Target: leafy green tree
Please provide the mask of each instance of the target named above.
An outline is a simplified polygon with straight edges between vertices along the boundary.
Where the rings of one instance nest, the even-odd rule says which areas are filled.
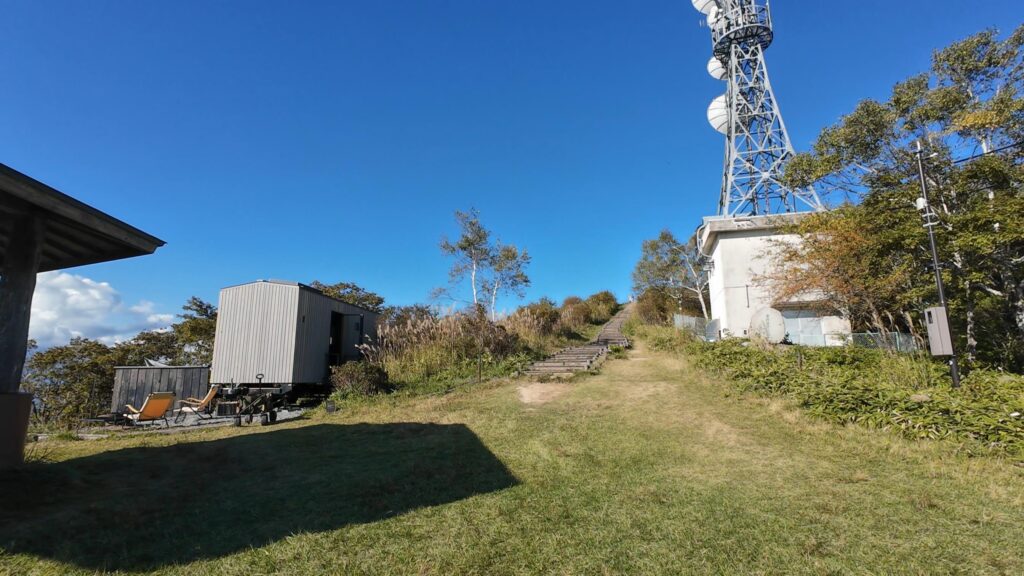
[[[380,325],[403,326],[429,320],[436,320],[438,316],[437,312],[430,306],[422,304],[416,304],[405,306],[393,306],[385,307],[379,320]]]
[[[706,302],[708,279],[696,249],[696,242],[693,237],[687,244],[680,243],[668,229],[662,231],[657,238],[644,241],[642,245],[642,254],[633,271],[633,288],[635,293],[641,294],[649,290],[659,291],[673,300],[679,312],[689,308],[688,304],[697,303],[705,319],[709,318]]]
[[[193,296],[183,305],[183,313],[178,315],[181,321],[171,326],[178,350],[174,357],[176,363],[183,365],[209,365],[212,361],[213,348],[216,328],[217,310],[216,306],[197,297]]]
[[[377,312],[382,312],[384,309],[385,299],[378,294],[365,289],[355,283],[345,282],[340,282],[328,285],[317,281],[313,281],[310,286],[319,290],[329,296],[343,301],[353,305],[358,306]]]
[[[48,422],[71,425],[83,418],[90,417],[108,411],[113,385],[113,370],[116,360],[109,347],[98,341],[85,338],[75,337],[67,344],[36,352],[28,359],[22,385],[24,390],[35,395],[43,404],[43,419]]]
[[[1018,368],[1024,365],[1024,183],[1021,142],[1024,131],[1024,25],[1002,41],[994,30],[984,31],[934,53],[931,70],[896,85],[888,101],[865,100],[835,125],[822,130],[811,153],[796,156],[787,166],[786,183],[797,186],[815,183],[821,191],[858,202],[835,216],[813,219],[814,228],[803,231],[815,251],[853,263],[859,257],[871,274],[859,283],[875,300],[876,318],[865,324],[913,327],[920,322],[920,310],[937,301],[929,263],[927,237],[913,202],[919,195],[915,152],[917,142],[926,148],[926,180],[939,222],[936,229],[953,321],[969,359]],[[789,266],[799,284],[800,266],[825,264],[811,252],[789,253],[797,266]],[[844,243],[854,232],[863,232],[857,242]],[[954,159],[988,154],[966,163]],[[835,304],[846,307],[852,300],[836,298]],[[1010,338],[990,338],[989,334],[1005,334]],[[831,245],[820,237],[836,239]]]
[[[440,244],[441,251],[455,259],[449,274],[451,284],[456,285],[466,280],[468,276],[472,294],[472,304],[475,306],[480,304],[479,294],[481,290],[482,275],[491,265],[495,257],[495,252],[491,239],[491,233],[480,222],[479,213],[475,208],[468,212],[456,211],[455,216],[460,228],[460,235],[454,242],[444,237]]]
[[[490,295],[490,303],[491,319],[495,321],[497,312],[497,299],[500,294],[507,293],[512,293],[521,298],[525,295],[525,290],[530,284],[530,280],[525,271],[531,260],[529,254],[513,245],[499,245],[495,247],[493,256],[490,263],[490,277],[483,282],[485,289]]]
[[[636,302],[636,313],[640,320],[647,324],[659,325],[668,323],[676,307],[675,302],[667,295],[661,291],[652,289],[648,289],[639,295]]]
[[[434,297],[446,296],[453,299],[452,290],[468,279],[472,295],[471,304],[482,312],[489,308],[492,321],[496,318],[497,299],[501,295],[510,293],[522,297],[530,283],[526,270],[531,261],[528,252],[514,245],[493,241],[491,232],[480,222],[478,210],[472,209],[468,212],[456,211],[455,216],[460,228],[460,236],[454,242],[444,237],[440,244],[441,251],[455,259],[449,272],[449,287],[435,290]]]
[[[129,340],[118,343],[110,348],[110,357],[116,366],[137,366],[144,365],[146,360],[153,360],[159,362],[171,364],[177,363],[182,356],[182,347],[180,341],[173,329],[165,331],[147,331],[141,332]]]

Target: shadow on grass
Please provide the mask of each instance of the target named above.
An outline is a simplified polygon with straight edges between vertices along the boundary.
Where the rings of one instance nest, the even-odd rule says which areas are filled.
[[[144,570],[227,555],[251,547],[258,547],[297,533],[327,531],[353,524],[374,522],[422,507],[442,504],[514,486],[517,482],[506,467],[464,425],[398,424],[320,425],[161,447],[129,448],[52,464],[39,464],[20,471],[0,474],[0,552],[25,553],[68,563],[92,570]]]

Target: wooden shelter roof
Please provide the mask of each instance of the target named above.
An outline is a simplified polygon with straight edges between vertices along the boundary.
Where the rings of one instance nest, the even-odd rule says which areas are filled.
[[[32,212],[42,215],[46,222],[45,240],[38,272],[42,272],[149,254],[165,244],[163,241],[34,179],[0,163],[0,269],[5,261],[8,247],[18,239],[10,237],[8,222]]]

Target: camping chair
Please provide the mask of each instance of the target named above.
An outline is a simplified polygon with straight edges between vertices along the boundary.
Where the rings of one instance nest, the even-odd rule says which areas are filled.
[[[169,427],[169,422],[167,421],[166,414],[172,407],[176,395],[172,392],[156,392],[149,394],[139,410],[129,404],[125,404],[128,411],[125,415],[131,424],[136,424],[149,421],[164,420],[165,424]]]
[[[201,419],[206,418],[214,418],[210,409],[212,402],[218,393],[220,388],[220,384],[212,384],[206,395],[201,399],[190,397],[180,401],[181,406],[175,419],[176,423],[185,417],[186,414],[194,414]]]

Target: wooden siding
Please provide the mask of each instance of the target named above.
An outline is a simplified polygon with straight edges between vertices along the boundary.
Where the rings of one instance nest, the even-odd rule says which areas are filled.
[[[183,367],[116,367],[111,412],[124,413],[126,403],[140,409],[148,395],[153,392],[174,392],[177,400],[189,397],[203,398],[209,390],[210,374],[209,366],[187,366]]]

